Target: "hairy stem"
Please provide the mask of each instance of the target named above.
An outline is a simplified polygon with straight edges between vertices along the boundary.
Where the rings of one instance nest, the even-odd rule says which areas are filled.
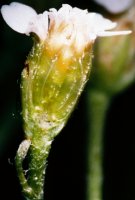
[[[29,140],[24,140],[20,145],[15,158],[16,166],[17,171],[19,180],[22,187],[22,191],[24,195],[24,197],[28,200],[43,200],[44,196],[44,190],[45,170],[48,156],[51,146],[52,140],[49,139],[45,136],[41,136],[41,134],[35,134],[31,141]],[[28,168],[27,179],[26,177],[23,168],[23,162],[27,154],[28,154]],[[29,149],[29,154],[28,152]]]
[[[32,188],[28,185],[27,180],[24,173],[23,166],[23,162],[27,154],[31,143],[30,140],[24,140],[20,145],[17,152],[15,159],[16,168],[19,180],[22,187],[22,190],[25,195],[26,196],[28,197],[32,195],[33,191]]]
[[[34,190],[34,194],[31,200],[43,200],[44,190],[45,169],[46,167],[48,155],[50,150],[52,141],[47,138],[48,137],[44,137],[38,138],[34,137],[32,141],[32,144],[30,150],[30,157],[29,170],[28,183],[32,188]]]

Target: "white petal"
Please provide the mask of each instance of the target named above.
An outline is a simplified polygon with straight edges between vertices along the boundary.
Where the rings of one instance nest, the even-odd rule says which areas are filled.
[[[37,16],[37,15],[36,11],[32,8],[23,4],[15,2],[14,2],[9,5],[6,5],[2,6],[1,11],[3,17],[6,23],[14,30],[20,33],[30,34],[30,30],[28,33],[28,28],[30,23],[31,23],[33,17]]]
[[[63,39],[65,45],[65,41],[70,44],[74,41],[76,41],[76,46],[82,40],[84,44],[84,47],[89,40],[94,41],[97,36],[110,36],[128,34],[131,32],[129,31],[115,31],[111,32],[107,31],[113,28],[118,24],[105,18],[101,15],[96,13],[90,13],[86,10],[82,10],[78,8],[73,8],[67,4],[65,4],[57,11],[56,9],[52,9],[48,12],[45,11],[43,14],[37,14],[35,10],[30,7],[23,4],[14,2],[9,5],[2,6],[1,10],[3,17],[8,25],[17,32],[24,33],[29,36],[30,31],[36,33],[43,42],[47,37],[48,33],[48,29],[50,30],[53,26],[53,36],[59,36],[55,41],[59,41],[59,37]],[[50,23],[48,23],[48,18],[50,19]],[[61,28],[61,24],[62,26],[64,28]],[[101,0],[96,0],[99,1]]]
[[[92,31],[95,30],[98,32],[99,31],[108,30],[112,29],[116,27],[117,23],[113,22],[110,20],[105,18],[101,15],[96,13],[89,13],[88,16],[89,16],[88,21],[89,19],[89,26],[91,26],[91,29]]]
[[[45,40],[48,32],[48,12],[45,12],[42,14],[37,15],[34,19],[33,17],[33,20],[31,24],[29,24],[27,32],[30,33],[28,32],[33,32],[37,34],[41,40]]]
[[[108,32],[110,31],[99,32],[97,36],[103,37],[112,36],[123,35],[127,35],[133,32],[129,30],[125,31],[112,31]]]
[[[103,6],[109,11],[113,13],[118,13],[122,12],[126,10],[132,5],[134,0],[93,0]]]

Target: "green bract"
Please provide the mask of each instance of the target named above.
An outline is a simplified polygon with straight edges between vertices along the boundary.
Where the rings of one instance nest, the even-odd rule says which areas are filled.
[[[53,137],[60,132],[60,131],[65,124],[79,97],[88,78],[90,70],[91,60],[91,56],[90,49],[86,49],[80,56],[73,55],[69,58],[64,58],[65,52],[69,50],[69,47],[65,48],[64,52],[61,50],[57,52],[51,52],[47,45],[36,43],[33,48],[26,62],[25,67],[22,73],[22,81],[21,88],[22,92],[23,112],[24,123],[26,135],[31,138],[35,129],[35,128],[41,130],[42,133],[47,134],[49,133],[51,137]]]

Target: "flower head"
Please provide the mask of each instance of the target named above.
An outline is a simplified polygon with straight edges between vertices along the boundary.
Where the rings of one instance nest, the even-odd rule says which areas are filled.
[[[34,9],[21,3],[14,2],[9,5],[4,5],[1,9],[2,15],[7,24],[13,29],[18,32],[28,35],[33,32],[39,37],[42,42],[48,40],[48,44],[53,45],[57,50],[64,45],[69,46],[73,46],[74,49],[79,52],[83,49],[90,43],[91,43],[95,40],[97,36],[108,36],[124,34],[128,34],[130,32],[128,31],[112,32],[107,30],[113,29],[116,25],[116,23],[102,17],[102,15],[95,13],[90,13],[86,10],[82,10],[78,8],[72,8],[69,4],[64,4],[58,11],[55,9],[51,9],[42,13],[38,15]]]

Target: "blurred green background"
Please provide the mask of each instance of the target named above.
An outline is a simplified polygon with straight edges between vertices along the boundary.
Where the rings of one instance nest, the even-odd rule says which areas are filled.
[[[22,128],[20,89],[20,77],[24,62],[32,46],[32,41],[30,37],[16,33],[6,25],[1,16],[0,19],[0,64],[1,68],[0,77],[0,106],[1,110],[0,115],[0,200],[12,199],[17,200],[24,199],[22,198],[18,180],[16,175],[14,163],[14,158],[17,149],[24,136]],[[135,96],[135,84],[129,88],[114,99],[108,113],[105,130],[104,141],[105,146],[104,151],[104,168],[105,178],[103,190],[104,192],[104,200],[135,200],[135,186],[134,182],[135,176]],[[87,123],[91,123],[86,119],[87,113],[91,111],[86,108],[85,96],[87,92],[88,84],[79,102],[67,125],[59,136],[54,140],[48,162],[45,190],[45,199],[50,200],[58,199],[61,200],[76,200],[84,200],[85,198],[86,173],[85,156],[85,150],[87,134]],[[17,1],[31,6],[36,9],[37,12],[43,12],[43,11],[53,7],[58,8],[64,3],[84,9],[86,8],[90,11],[97,11],[102,12],[101,7],[98,6],[91,1],[85,0],[69,0],[65,1],[59,0],[26,0],[22,1]],[[13,1],[1,0],[0,6],[11,3]]]

